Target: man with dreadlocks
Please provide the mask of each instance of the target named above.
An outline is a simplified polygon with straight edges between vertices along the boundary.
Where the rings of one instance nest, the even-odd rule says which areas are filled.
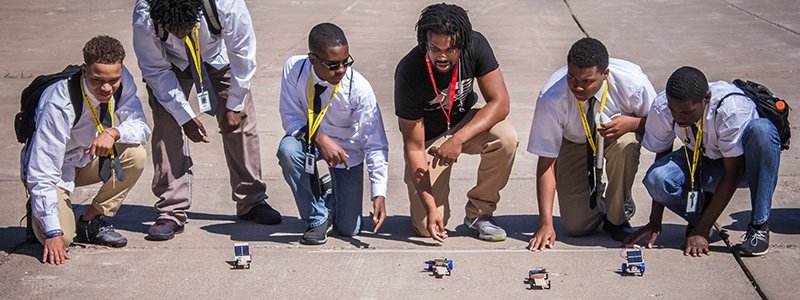
[[[154,206],[159,218],[148,230],[149,240],[169,240],[182,231],[187,220],[186,212],[191,204],[193,164],[186,138],[194,142],[209,142],[205,127],[190,105],[189,93],[195,85],[200,110],[216,116],[229,172],[232,198],[236,203],[238,218],[264,224],[277,224],[281,222],[281,215],[267,203],[266,184],[261,178],[260,146],[256,126],[255,110],[250,91],[251,80],[256,70],[256,43],[251,18],[243,0],[137,0],[133,15],[133,38],[134,48],[147,88],[154,125],[152,143],[154,170],[152,189],[158,200]]]
[[[508,182],[518,142],[516,131],[505,119],[509,112],[509,97],[499,65],[487,40],[481,33],[473,30],[466,11],[459,6],[441,3],[429,6],[423,10],[416,26],[418,44],[399,62],[395,74],[395,108],[404,142],[404,150],[406,162],[405,179],[409,195],[413,228],[420,236],[429,236],[442,243],[447,236],[445,227],[450,214],[449,195],[449,181],[452,167],[461,153],[481,155],[481,161],[478,168],[477,184],[467,194],[465,225],[478,232],[479,239],[490,241],[504,241],[507,233],[494,222],[493,213],[500,198],[499,192]],[[487,105],[480,107],[476,106],[478,95],[472,90],[476,80]]]
[[[644,148],[657,153],[656,159],[645,175],[643,182],[653,201],[649,223],[627,238],[625,243],[630,245],[645,237],[649,238],[648,247],[652,247],[661,232],[662,218],[665,207],[686,219],[689,224],[685,232],[684,255],[697,257],[709,254],[708,238],[710,230],[731,199],[737,187],[749,187],[752,210],[751,218],[739,249],[740,254],[747,256],[760,256],[768,253],[769,241],[768,221],[780,163],[781,146],[778,131],[769,119],[759,117],[755,104],[735,85],[724,81],[708,82],[702,71],[692,67],[684,66],[674,71],[667,81],[665,90],[655,98],[645,126],[645,134],[642,144]],[[684,142],[684,148],[671,151],[675,137]]]
[[[640,152],[640,143],[646,117],[656,93],[647,76],[638,65],[625,60],[610,58],[607,49],[599,40],[587,37],[574,42],[567,55],[567,64],[551,75],[538,97],[531,126],[528,151],[538,156],[536,175],[537,200],[540,214],[539,229],[530,240],[530,250],[540,250],[554,245],[556,238],[553,222],[553,202],[557,190],[562,225],[570,236],[580,236],[592,234],[601,226],[614,240],[621,241],[634,231],[628,221],[635,211],[631,190],[638,167]],[[603,183],[597,184],[597,177],[603,174],[597,170],[607,169],[608,188],[603,197]]]

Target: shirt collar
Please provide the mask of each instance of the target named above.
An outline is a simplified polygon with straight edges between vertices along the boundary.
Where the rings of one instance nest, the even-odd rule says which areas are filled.
[[[607,83],[607,80],[603,80],[603,81],[600,87],[594,96],[594,97],[597,101],[601,101],[602,99],[603,92]]]

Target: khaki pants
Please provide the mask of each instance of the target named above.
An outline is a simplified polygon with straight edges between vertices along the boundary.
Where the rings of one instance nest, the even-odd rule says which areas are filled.
[[[102,185],[92,202],[92,206],[103,215],[111,217],[115,215],[128,193],[138,180],[142,173],[146,159],[146,151],[142,145],[117,144],[116,149],[120,152],[119,159],[125,175],[125,181],[118,181],[114,177]],[[76,234],[76,223],[69,192],[57,186],[59,222],[64,234],[65,245],[69,245],[73,240]],[[75,186],[79,187],[101,182],[98,176],[99,166],[99,159],[95,158],[86,166],[76,170]],[[44,228],[37,218],[33,218],[32,222],[35,235],[40,242],[44,245]]]
[[[498,123],[488,131],[478,135],[463,144],[461,153],[468,154],[480,154],[481,160],[478,167],[477,184],[467,193],[466,216],[472,218],[485,215],[492,215],[500,198],[499,192],[507,184],[514,161],[516,149],[519,143],[516,131],[508,121],[504,120]],[[450,190],[450,178],[452,166],[445,166],[431,165],[432,156],[428,155],[429,166],[428,170],[432,188],[432,192],[437,208],[442,215],[445,227],[450,216],[449,194]],[[420,236],[430,236],[427,229],[427,213],[412,181],[413,176],[406,161],[405,179],[410,201],[410,211],[413,227]],[[456,132],[473,118],[480,108],[473,108],[452,131]],[[425,142],[426,152],[433,146],[438,146],[445,142],[445,134]]]
[[[600,204],[593,209],[589,209],[589,197],[586,164],[586,145],[574,143],[564,139],[557,160],[556,166],[557,188],[558,200],[562,222],[568,234],[572,236],[579,236],[593,233],[601,223],[603,218],[603,213],[600,209]],[[612,224],[619,225],[627,221],[624,212],[624,205],[627,199],[632,199],[631,189],[639,164],[641,136],[630,131],[616,140],[605,140],[606,176],[608,180],[605,196],[606,217]]]
[[[158,199],[154,206],[160,219],[170,219],[182,224],[187,221],[186,211],[191,207],[192,193],[193,163],[189,150],[188,140],[174,118],[157,100],[148,85],[149,103],[153,114],[152,149],[154,172],[151,190]],[[266,184],[261,178],[260,142],[256,129],[256,121],[253,101],[248,93],[239,128],[232,132],[222,134],[224,152],[229,173],[232,199],[237,203],[237,214],[241,215],[249,212],[251,208],[263,202],[266,198]],[[217,121],[219,122],[224,115],[230,83],[230,66],[218,70],[207,64],[205,64],[217,99]],[[173,66],[174,72],[188,101],[196,101],[196,97],[190,99],[189,95],[194,83],[190,70],[181,71]],[[207,132],[213,132],[217,126],[206,126]]]

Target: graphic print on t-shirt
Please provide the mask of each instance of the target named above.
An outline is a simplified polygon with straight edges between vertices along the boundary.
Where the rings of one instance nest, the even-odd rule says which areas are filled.
[[[451,113],[462,113],[466,111],[467,107],[466,108],[467,97],[471,94],[474,81],[474,77],[473,78],[465,79],[456,84],[456,89],[453,104],[455,108]],[[433,111],[440,111],[443,106],[445,111],[450,111],[449,97],[450,87],[448,87],[440,91],[439,95],[427,101],[423,107],[426,112]]]

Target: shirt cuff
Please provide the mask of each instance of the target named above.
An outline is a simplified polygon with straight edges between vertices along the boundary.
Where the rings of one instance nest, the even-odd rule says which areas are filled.
[[[387,187],[385,183],[383,184],[376,184],[372,185],[371,190],[371,198],[370,198],[372,201],[375,197],[382,196],[386,198],[387,191]]]
[[[191,110],[191,106],[187,103],[186,105],[177,110],[173,113],[173,116],[177,123],[181,126],[196,117],[196,116],[192,109]]]
[[[58,214],[51,214],[49,215],[45,215],[39,219],[40,222],[44,228],[44,233],[49,232],[56,229],[62,229],[61,226]]]

